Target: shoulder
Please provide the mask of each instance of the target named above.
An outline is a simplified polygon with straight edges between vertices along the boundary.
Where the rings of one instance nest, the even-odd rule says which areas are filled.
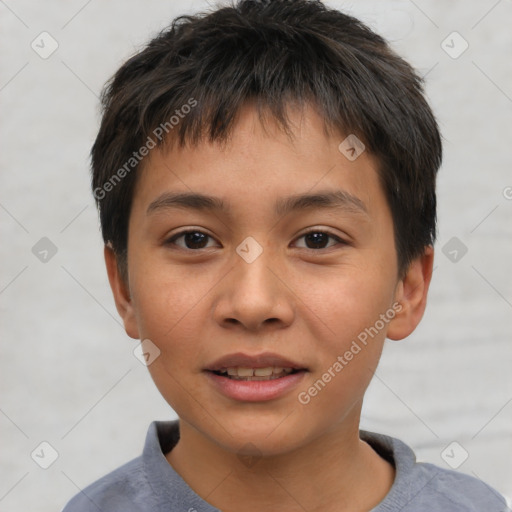
[[[169,510],[180,501],[187,492],[187,486],[167,462],[164,454],[173,448],[179,438],[179,421],[160,422],[155,421],[150,424],[147,434],[142,455],[121,466],[98,480],[79,492],[64,508],[62,512],[154,512],[158,510]]]
[[[415,502],[423,504],[426,511],[434,505],[445,507],[442,509],[457,512],[480,512],[484,510],[491,512],[503,512],[508,510],[505,500],[497,491],[479,479],[463,473],[438,467],[429,463],[416,463],[416,478],[425,486],[420,491]]]
[[[151,498],[143,466],[142,457],[138,457],[120,467],[91,484],[74,496],[65,507],[62,512],[97,512],[98,510],[112,512],[137,512],[145,510],[151,510],[151,506],[148,502]],[[140,505],[144,503],[144,508]]]
[[[384,435],[361,431],[359,436],[368,443],[377,453],[395,466],[396,473],[394,483],[387,496],[372,512],[389,512],[399,510],[403,512],[430,512],[434,510],[440,510],[448,512],[504,512],[509,510],[503,497],[494,489],[477,478],[460,472],[442,468],[430,463],[417,462],[415,455],[411,448],[400,440]]]

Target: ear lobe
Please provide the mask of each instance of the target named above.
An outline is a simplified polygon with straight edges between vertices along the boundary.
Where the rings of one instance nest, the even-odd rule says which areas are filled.
[[[133,339],[140,339],[133,303],[130,294],[128,284],[123,279],[120,273],[116,256],[112,248],[105,244],[104,251],[104,255],[109,282],[113,293],[116,308],[123,321],[126,333]]]
[[[387,337],[393,340],[399,340],[404,338],[411,334],[417,326],[423,316],[426,306],[427,300],[427,296],[432,274],[434,255],[433,247],[428,246],[423,255],[415,259],[410,265],[404,277],[399,282],[395,294],[395,299],[402,306],[388,326]]]

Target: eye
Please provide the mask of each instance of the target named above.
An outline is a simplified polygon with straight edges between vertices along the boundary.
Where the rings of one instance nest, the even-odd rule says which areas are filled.
[[[167,245],[176,245],[181,248],[187,250],[198,250],[207,248],[207,240],[210,239],[214,240],[211,236],[201,231],[193,229],[180,232],[174,235],[164,243]],[[183,244],[176,243],[178,239],[183,239]]]
[[[178,232],[165,242],[166,245],[174,245],[186,250],[194,250],[196,251],[212,247],[208,245],[208,239],[215,240],[211,236],[199,230],[194,229]],[[328,248],[336,245],[336,243],[346,245],[346,242],[339,237],[329,232],[316,229],[313,229],[299,236],[296,240],[304,239],[306,245],[298,248],[303,248],[313,250],[319,250]],[[329,245],[329,240],[334,241],[334,244]],[[182,242],[178,243],[181,238]]]
[[[305,239],[306,247],[299,247],[313,250],[329,248],[325,246],[329,239],[333,240],[339,243],[339,244],[346,245],[346,242],[337,236],[327,231],[323,231],[316,229],[314,229],[307,232],[300,236],[297,240],[304,238]],[[329,247],[331,247],[337,244],[333,244]]]

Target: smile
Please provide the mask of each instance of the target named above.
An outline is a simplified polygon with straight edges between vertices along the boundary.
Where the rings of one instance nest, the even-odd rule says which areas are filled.
[[[233,380],[254,381],[267,381],[281,378],[297,371],[292,368],[275,367],[270,366],[263,368],[230,367],[218,371],[214,371],[215,374],[226,377]]]
[[[268,401],[282,397],[292,392],[303,380],[309,369],[302,363],[294,361],[280,354],[265,352],[253,354],[239,352],[224,355],[204,368],[204,373],[213,389],[224,397],[235,401],[252,402]]]

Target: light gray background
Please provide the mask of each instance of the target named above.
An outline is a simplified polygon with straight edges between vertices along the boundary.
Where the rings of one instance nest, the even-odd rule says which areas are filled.
[[[126,336],[116,313],[105,273],[97,217],[89,187],[88,153],[98,127],[98,95],[103,84],[126,58],[177,15],[209,8],[205,1],[183,2],[133,0],[46,2],[0,0],[1,67],[0,72],[1,138],[1,176],[0,197],[1,243],[0,297],[2,340],[0,417],[1,443],[0,511],[58,511],[70,497],[91,482],[140,453],[149,421],[175,417],[152,383],[145,367],[132,355],[136,343]],[[461,445],[448,453],[454,461],[467,451],[468,457],[458,470],[477,476],[512,497],[512,364],[511,333],[512,283],[510,278],[512,190],[510,135],[512,111],[512,31],[512,1],[367,1],[350,2],[332,1],[328,3],[358,16],[392,41],[394,47],[426,77],[428,96],[439,119],[445,142],[445,157],[438,183],[440,231],[429,304],[423,323],[407,341],[387,343],[381,365],[367,395],[362,427],[400,437],[415,449],[419,458],[448,468],[440,453],[455,440]],[[46,471],[32,460],[31,453],[43,441],[49,442],[60,455]],[[43,30],[49,32],[60,46],[48,59],[42,59],[30,46]],[[469,43],[469,48],[455,60],[440,45],[455,30]],[[56,245],[58,252],[45,263],[36,258],[31,248],[44,236]],[[443,246],[454,236],[469,249],[455,264],[442,252]],[[460,41],[451,37],[446,43],[460,51]],[[40,461],[51,452],[39,449]]]

